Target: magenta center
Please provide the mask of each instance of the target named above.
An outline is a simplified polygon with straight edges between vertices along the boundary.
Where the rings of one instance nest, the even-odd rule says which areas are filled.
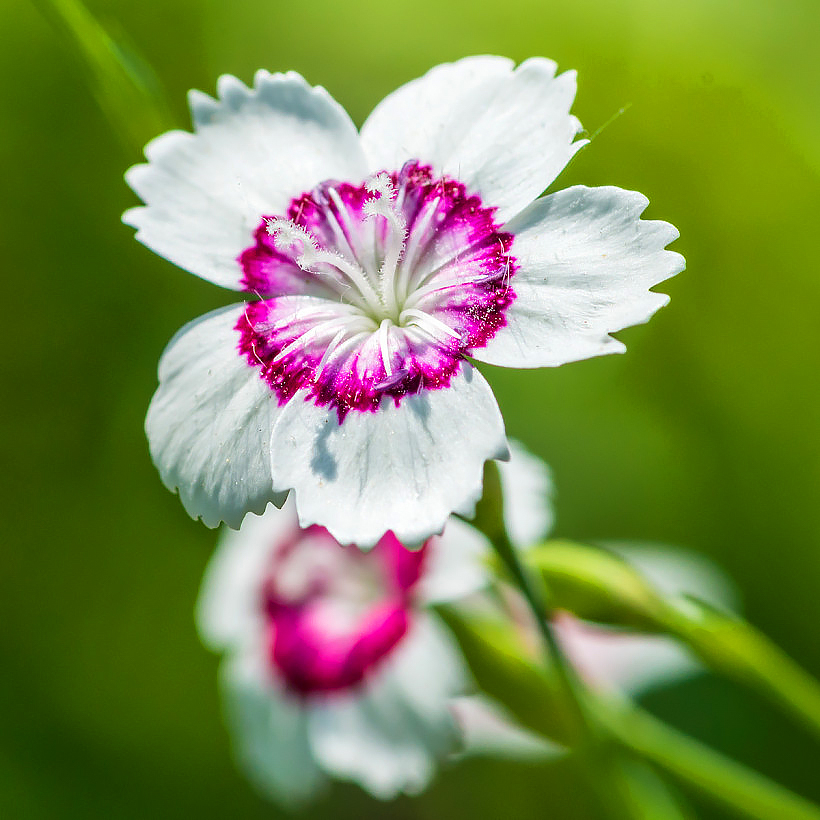
[[[408,394],[445,387],[471,350],[483,347],[505,322],[504,313],[515,297],[510,283],[518,267],[512,254],[513,236],[496,225],[492,209],[453,178],[434,176],[430,168],[411,161],[397,172],[378,174],[359,186],[344,182],[327,182],[293,200],[286,215],[264,215],[255,234],[255,244],[240,254],[245,289],[260,298],[248,304],[238,323],[240,352],[284,404],[301,390],[305,399],[336,409],[340,423],[349,411],[376,411],[386,395],[398,403]]]
[[[268,657],[273,669],[291,691],[303,695],[344,690],[358,685],[396,648],[410,627],[415,587],[422,573],[427,544],[418,551],[408,551],[390,532],[369,552],[365,553],[354,547],[342,547],[323,527],[314,526],[295,531],[290,539],[275,546],[262,592],[262,604],[267,622]]]

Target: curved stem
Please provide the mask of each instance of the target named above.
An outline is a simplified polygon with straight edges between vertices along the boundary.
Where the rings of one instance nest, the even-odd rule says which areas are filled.
[[[616,763],[612,758],[613,747],[588,712],[587,705],[590,699],[574,670],[567,660],[551,626],[551,608],[547,599],[546,586],[525,568],[507,534],[503,519],[503,500],[497,466],[492,462],[485,464],[484,494],[477,507],[474,525],[485,533],[527,603],[544,644],[550,668],[555,672],[563,703],[566,735],[584,767],[589,785],[598,798],[598,804],[607,817],[618,818],[635,816],[634,809],[624,797],[624,790],[620,785]]]
[[[628,708],[609,710],[603,709],[599,712],[610,732],[626,747],[659,765],[684,782],[694,787],[712,800],[733,810],[737,815],[756,820],[820,820],[820,809],[810,802],[768,779],[665,724],[639,709]]]
[[[618,773],[606,744],[607,738],[600,732],[588,713],[582,686],[558,642],[550,622],[551,613],[547,600],[545,588],[535,583],[531,575],[523,566],[514,547],[504,533],[492,542],[495,549],[527,603],[547,651],[547,659],[556,676],[568,719],[565,728],[571,745],[585,768],[588,782],[598,797],[598,804],[611,818],[635,817],[634,808],[624,797],[626,793],[619,782]]]
[[[660,620],[661,625],[683,642],[709,667],[741,683],[752,687],[790,712],[802,724],[820,736],[820,683],[756,628],[735,616],[716,611],[697,601],[685,600],[676,606],[668,608]]]
[[[630,783],[619,776],[618,746],[657,765],[740,816],[757,820],[820,820],[820,808],[783,787],[672,728],[639,709],[621,702],[614,705],[586,690],[567,661],[550,625],[551,611],[546,586],[539,586],[522,562],[507,535],[503,520],[503,501],[497,468],[492,464],[485,469],[484,495],[477,506],[474,526],[484,532],[525,599],[537,625],[560,688],[560,710],[570,717],[565,730],[568,744],[586,766],[589,784],[599,796],[599,804],[607,813],[633,817],[647,817],[644,804],[622,798]],[[787,696],[781,684],[772,681],[772,674],[761,675],[758,683],[783,697],[796,710],[816,717],[813,682],[809,686],[801,670],[789,669],[781,653],[753,631],[740,630],[746,641],[738,639],[738,622],[704,607],[697,616],[678,614],[676,629],[667,624],[667,629],[687,641],[707,661],[722,657],[725,666],[750,669],[762,658],[778,663],[762,663],[763,668],[785,670],[788,687],[801,691],[801,697]],[[714,628],[719,621],[724,629]]]
[[[572,714],[567,736],[574,738],[574,745],[592,746],[596,741],[595,734],[590,724],[582,697],[579,692],[580,687],[574,671],[566,659],[550,624],[550,608],[547,604],[544,585],[537,585],[521,563],[515,550],[505,534],[495,538],[493,545],[499,557],[526,601],[547,650],[548,658],[563,691]]]

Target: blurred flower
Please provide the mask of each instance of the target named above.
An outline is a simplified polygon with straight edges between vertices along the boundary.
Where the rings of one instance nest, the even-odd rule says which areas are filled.
[[[636,697],[654,688],[675,682],[702,671],[702,666],[680,643],[669,637],[610,627],[581,620],[568,612],[560,611],[553,620],[553,627],[567,657],[587,684],[597,690]],[[606,545],[644,574],[657,590],[668,596],[691,595],[721,609],[736,605],[736,593],[727,578],[707,560],[686,550],[662,546],[611,542]],[[501,706],[480,695],[461,695],[453,700],[452,707],[462,734],[465,754],[486,754],[525,758],[538,757],[560,753],[560,747],[519,727]],[[527,610],[518,606],[517,593],[511,593],[513,606],[525,632],[532,632],[533,644],[537,643]]]
[[[489,579],[482,561],[488,547],[482,536],[461,520],[451,519],[440,537],[432,537],[417,551],[407,550],[389,533],[368,553],[342,546],[321,526],[300,529],[291,499],[279,511],[271,505],[261,517],[247,515],[239,531],[225,531],[205,576],[198,606],[198,625],[205,644],[226,654],[221,669],[224,703],[238,759],[251,780],[263,791],[281,802],[296,803],[313,797],[329,777],[355,780],[378,798],[422,790],[433,773],[436,762],[460,748],[461,738],[450,708],[451,698],[466,689],[467,680],[458,649],[433,615],[424,609],[428,604],[460,598],[481,589]],[[502,467],[502,485],[512,500],[506,513],[510,532],[531,541],[543,537],[549,522],[549,479],[544,465],[512,441],[513,459]]]
[[[221,520],[236,528],[247,511],[261,512],[270,500],[279,506],[292,488],[301,525],[321,524],[339,541],[370,548],[388,531],[412,546],[441,531],[451,512],[470,515],[481,492],[483,462],[508,454],[502,419],[490,387],[469,360],[522,368],[551,366],[625,349],[610,333],[647,320],[668,298],[648,289],[684,268],[681,256],[663,249],[678,233],[667,223],[640,220],[646,197],[613,187],[574,187],[537,199],[585,141],[573,141],[581,126],[569,112],[575,93],[574,71],[555,77],[555,63],[537,57],[517,66],[505,58],[484,56],[441,65],[391,94],[377,106],[358,133],[348,116],[322,88],[311,88],[299,75],[258,72],[251,90],[230,75],[219,78],[217,101],[195,90],[190,96],[195,133],[169,132],[146,146],[149,163],[131,168],[125,178],[146,204],[123,215],[141,242],[180,266],[219,285],[257,296],[257,300],[215,311],[185,326],[170,343],[160,362],[158,387],[145,422],[152,454],[166,485],[178,490],[188,512],[213,527]]]

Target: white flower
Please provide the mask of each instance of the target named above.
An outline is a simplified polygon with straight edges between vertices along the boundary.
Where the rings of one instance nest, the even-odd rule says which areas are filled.
[[[618,188],[577,186],[537,199],[585,141],[574,139],[581,126],[569,112],[576,88],[573,71],[555,77],[555,63],[538,57],[515,67],[508,59],[483,55],[440,66],[384,98],[359,131],[324,89],[310,87],[299,75],[258,72],[251,90],[230,75],[219,78],[219,100],[191,91],[194,133],[167,132],[146,147],[148,163],[130,168],[126,180],[146,204],[123,215],[145,245],[196,275],[254,298],[249,302],[215,311],[185,326],[170,343],[160,362],[159,383],[145,423],[153,458],[167,486],[177,488],[188,512],[213,527],[221,520],[236,528],[247,511],[261,512],[270,500],[279,505],[292,488],[301,525],[322,524],[341,542],[370,547],[390,530],[406,544],[417,544],[442,529],[452,511],[470,516],[481,493],[482,463],[508,454],[503,423],[494,395],[470,360],[511,367],[551,366],[625,349],[610,333],[647,320],[668,298],[649,289],[684,268],[682,257],[663,248],[678,235],[670,224],[640,220],[647,198]]]
[[[457,647],[425,606],[432,602],[456,599],[480,589],[488,580],[482,561],[488,548],[482,536],[458,518],[449,521],[442,536],[429,539],[418,551],[408,551],[390,534],[367,553],[340,546],[323,527],[299,528],[291,500],[279,511],[271,505],[262,517],[248,515],[238,531],[226,531],[206,572],[198,606],[198,627],[206,645],[225,654],[221,671],[223,698],[238,760],[252,781],[263,791],[282,802],[293,803],[312,798],[329,777],[354,780],[376,796],[387,799],[402,791],[413,793],[425,787],[437,763],[462,745],[450,707],[452,698],[466,689],[467,678]],[[501,468],[505,494],[512,499],[506,520],[510,530],[532,540],[542,538],[549,522],[547,510],[548,477],[544,465],[513,443],[513,459]]]

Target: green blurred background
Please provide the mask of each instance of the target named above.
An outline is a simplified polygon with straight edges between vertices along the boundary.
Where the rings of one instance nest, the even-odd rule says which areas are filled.
[[[576,113],[592,133],[623,105],[632,106],[581,153],[558,183],[614,184],[646,192],[652,202],[648,214],[677,224],[689,270],[665,286],[673,300],[649,325],[622,333],[629,354],[531,373],[486,369],[512,433],[549,461],[557,480],[557,533],[578,539],[641,539],[688,546],[722,565],[741,588],[746,614],[811,671],[820,673],[817,631],[820,578],[820,439],[818,221],[820,217],[820,4],[815,0],[628,0],[374,3],[157,0],[95,0],[88,5],[113,34],[126,36],[161,77],[179,124],[187,123],[184,96],[190,86],[213,92],[217,75],[228,71],[249,82],[255,68],[294,69],[328,88],[359,123],[382,95],[439,62],[482,51],[523,58],[542,54],[580,72]],[[184,322],[233,298],[142,249],[118,218],[135,200],[121,176],[140,155],[123,147],[89,92],[83,67],[69,43],[27,1],[3,0],[0,4],[0,255],[6,280],[0,350],[5,406],[2,430],[4,543],[0,585],[0,813],[12,818],[276,817],[277,810],[256,797],[232,767],[215,691],[216,659],[199,646],[192,622],[193,600],[216,534],[189,520],[176,498],[164,489],[149,459],[142,426],[161,348]],[[307,816],[343,818],[590,818],[582,787],[563,764],[538,767],[477,761],[444,771],[424,797],[379,805],[354,787],[339,787]],[[812,798],[820,800],[820,753],[805,733],[761,701],[716,678],[704,677],[652,696],[647,704],[669,720]],[[698,817],[725,816],[694,801]]]

